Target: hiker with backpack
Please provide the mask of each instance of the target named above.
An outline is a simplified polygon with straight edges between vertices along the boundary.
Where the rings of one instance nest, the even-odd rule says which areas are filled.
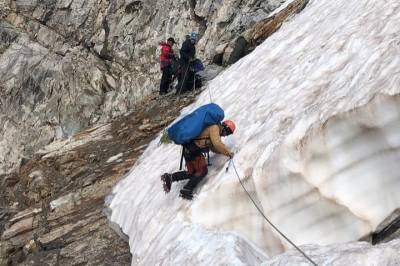
[[[176,43],[174,39],[175,38],[170,37],[167,41],[168,42],[164,42],[160,43],[161,48],[160,61],[160,66],[162,73],[162,75],[160,85],[160,89],[159,94],[162,95],[167,94],[169,88],[172,81],[173,69],[172,65],[176,58],[175,54],[172,48],[175,43]]]
[[[190,70],[190,65],[195,59],[196,50],[195,45],[198,40],[198,33],[192,32],[189,37],[184,41],[180,50],[180,71],[176,93],[178,94],[183,93],[192,89],[188,81],[194,80],[194,73]]]
[[[208,173],[207,163],[204,154],[208,154],[209,150],[215,153],[224,155],[230,158],[233,158],[233,152],[226,147],[221,140],[221,138],[233,134],[236,128],[235,123],[229,119],[221,122],[224,116],[223,110],[217,105],[212,103],[201,107],[196,110],[191,114],[181,120],[171,127],[168,132],[177,144],[182,144],[183,148],[182,154],[186,164],[187,171],[179,171],[172,174],[164,173],[161,177],[164,190],[167,194],[171,188],[172,182],[190,179],[180,192],[180,196],[185,199],[191,200],[193,197],[193,191],[199,183]],[[196,136],[190,140],[191,134]],[[190,125],[190,123],[197,123],[196,125]],[[200,134],[197,134],[201,128]]]

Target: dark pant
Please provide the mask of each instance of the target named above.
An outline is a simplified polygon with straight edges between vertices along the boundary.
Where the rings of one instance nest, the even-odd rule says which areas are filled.
[[[194,143],[189,146],[184,147],[183,155],[185,159],[187,170],[185,171],[180,171],[172,174],[172,181],[177,181],[189,179],[188,183],[183,188],[193,191],[200,181],[207,175],[208,171],[206,160],[203,154],[201,149],[199,149]]]
[[[195,74],[190,68],[187,74],[187,77],[186,82],[184,86],[185,89],[184,92],[191,91],[193,91],[195,87]]]
[[[168,93],[168,91],[172,78],[172,66],[170,65],[166,65],[162,70],[162,75],[160,85],[160,95]]]

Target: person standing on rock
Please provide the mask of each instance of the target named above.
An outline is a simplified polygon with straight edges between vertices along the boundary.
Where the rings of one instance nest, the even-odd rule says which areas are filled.
[[[230,158],[233,158],[233,153],[225,146],[221,140],[221,136],[225,137],[234,133],[236,126],[234,122],[230,120],[226,120],[219,124],[212,125],[204,129],[200,136],[193,140],[188,144],[183,145],[183,156],[185,160],[187,170],[176,172],[172,174],[164,173],[161,177],[163,184],[164,190],[167,194],[171,188],[172,182],[190,179],[180,192],[180,197],[190,200],[193,198],[193,191],[199,183],[208,173],[207,163],[204,154],[209,152],[210,150],[218,154],[222,154]]]
[[[194,79],[194,73],[190,69],[190,63],[194,61],[196,52],[195,44],[197,43],[198,39],[198,33],[192,32],[189,37],[184,41],[180,50],[180,71],[176,94],[179,94],[191,90],[190,81]]]
[[[160,66],[162,73],[162,75],[160,85],[160,89],[159,94],[162,95],[167,94],[172,80],[172,76],[173,72],[172,65],[173,61],[176,60],[175,54],[172,48],[175,43],[176,43],[174,39],[175,38],[170,37],[167,41],[168,42],[164,42],[160,43],[161,48],[160,61]]]

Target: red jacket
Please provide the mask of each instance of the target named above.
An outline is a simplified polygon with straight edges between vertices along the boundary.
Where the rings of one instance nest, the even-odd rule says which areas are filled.
[[[163,42],[161,43],[160,44],[161,48],[160,61],[160,65],[161,69],[173,63],[172,62],[172,61],[175,57],[172,48],[168,43]]]

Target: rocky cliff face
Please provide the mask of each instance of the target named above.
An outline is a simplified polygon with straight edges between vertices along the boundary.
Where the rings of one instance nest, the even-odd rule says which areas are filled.
[[[144,105],[138,105],[135,114],[123,117],[116,121],[81,132],[68,140],[56,141],[37,152],[34,158],[21,167],[19,171],[6,176],[1,180],[0,199],[0,265],[130,265],[131,257],[126,237],[119,231],[118,226],[113,226],[108,219],[110,212],[104,205],[106,196],[110,194],[112,188],[131,168],[155,134],[178,115],[180,109],[193,100],[193,95],[183,98],[165,97],[161,100],[155,97],[147,98]]]
[[[107,121],[133,109],[136,103],[146,95],[157,89],[159,76],[157,53],[158,42],[172,36],[181,42],[190,31],[199,31],[201,36],[198,46],[198,56],[208,62],[223,64],[232,63],[248,52],[264,38],[268,30],[260,27],[269,23],[268,15],[285,1],[281,0],[263,1],[259,0],[245,1],[234,0],[214,1],[177,0],[173,1],[133,1],[123,0],[111,1],[77,0],[13,1],[5,0],[0,5],[0,164],[0,173],[9,172],[20,164],[21,157],[30,157],[34,151],[56,139],[68,137],[82,129],[94,124]],[[296,10],[301,8],[305,1],[297,1]]]

